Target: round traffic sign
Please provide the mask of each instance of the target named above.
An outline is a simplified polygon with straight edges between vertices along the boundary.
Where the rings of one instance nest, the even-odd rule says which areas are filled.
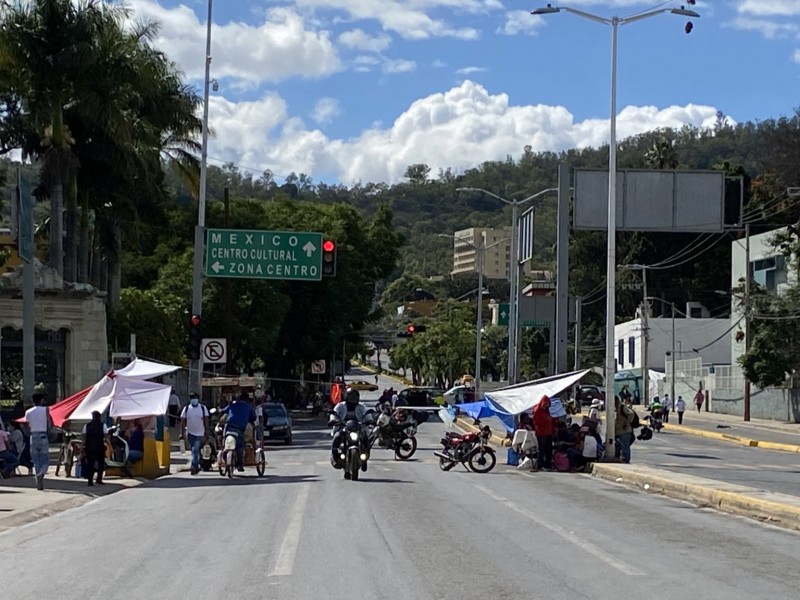
[[[216,362],[222,360],[225,355],[225,349],[223,344],[218,341],[209,341],[205,346],[203,351],[204,359],[208,362]]]

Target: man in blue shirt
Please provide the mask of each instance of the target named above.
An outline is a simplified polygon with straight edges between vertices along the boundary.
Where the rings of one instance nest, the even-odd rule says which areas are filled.
[[[225,431],[223,435],[233,434],[236,438],[236,467],[239,472],[244,471],[244,459],[245,431],[249,423],[255,424],[256,420],[256,415],[254,410],[249,402],[249,398],[246,392],[243,392],[240,397],[232,402],[228,407],[225,416]]]

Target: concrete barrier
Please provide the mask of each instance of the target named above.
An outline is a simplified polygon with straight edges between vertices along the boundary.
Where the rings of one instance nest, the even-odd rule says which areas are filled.
[[[638,488],[651,493],[655,493],[733,514],[744,516],[795,530],[800,530],[800,497],[781,494],[735,484],[636,465],[594,463],[591,467],[591,474],[595,477]]]

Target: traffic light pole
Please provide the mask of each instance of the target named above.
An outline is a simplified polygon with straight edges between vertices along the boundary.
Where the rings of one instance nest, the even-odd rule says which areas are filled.
[[[207,186],[208,126],[209,120],[209,98],[211,55],[212,11],[213,0],[208,0],[208,11],[206,45],[204,91],[200,179],[198,199],[198,222],[195,228],[192,297],[192,315],[202,316],[203,260],[205,236],[205,217]],[[202,361],[194,358],[190,363],[189,392],[196,392],[202,396]]]

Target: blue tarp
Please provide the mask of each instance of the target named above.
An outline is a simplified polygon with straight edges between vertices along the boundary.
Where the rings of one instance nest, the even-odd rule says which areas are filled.
[[[496,417],[501,421],[508,432],[513,432],[514,428],[514,416],[506,412],[498,405],[488,399],[482,401],[455,405],[459,410],[474,419],[478,419],[492,417]]]

